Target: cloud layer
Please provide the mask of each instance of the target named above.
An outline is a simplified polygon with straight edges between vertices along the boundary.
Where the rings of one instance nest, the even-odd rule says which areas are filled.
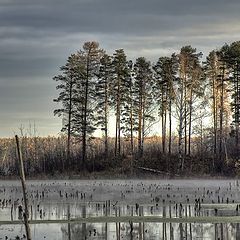
[[[158,57],[178,51],[181,46],[190,44],[206,54],[212,49],[219,47],[225,43],[240,40],[240,27],[239,22],[240,2],[236,0],[204,0],[200,1],[186,0],[101,0],[38,0],[1,0],[0,5],[0,109],[1,113],[0,124],[0,136],[11,136],[23,124],[27,127],[30,121],[35,123],[40,135],[57,134],[61,127],[61,120],[54,117],[52,111],[56,107],[52,100],[57,94],[52,77],[57,74],[60,66],[64,64],[69,54],[79,49],[85,41],[94,40],[99,41],[101,46],[110,53],[119,48],[124,48],[129,57],[133,59],[141,55],[155,62]]]

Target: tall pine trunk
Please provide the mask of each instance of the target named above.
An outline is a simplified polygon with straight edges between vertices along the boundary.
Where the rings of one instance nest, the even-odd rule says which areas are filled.
[[[223,122],[224,100],[223,96],[224,94],[224,78],[225,72],[225,68],[223,65],[221,80],[221,88],[220,105],[220,130],[219,147],[219,164],[219,168],[220,172],[222,172],[223,162],[224,161],[223,158]]]
[[[239,90],[240,92],[239,85],[239,61],[237,60],[236,62],[234,82],[235,82],[235,110],[234,114],[235,122],[235,147],[237,150],[237,155],[239,152],[238,148],[239,146],[239,114],[239,105],[240,107],[239,98]]]
[[[169,113],[168,111],[169,115],[169,138],[168,136],[169,140],[168,147],[168,152],[170,156],[171,154],[172,149],[171,151],[172,140],[172,115],[171,117],[172,113],[172,108],[171,104],[172,106],[171,100],[172,102],[171,97],[170,95],[169,106]]]
[[[82,165],[84,171],[86,167],[86,160],[87,156],[86,156],[87,138],[87,120],[88,102],[88,95],[89,77],[89,58],[90,50],[89,50],[87,58],[87,62],[86,77],[85,93],[84,104],[84,109],[83,126],[83,132],[82,149]]]
[[[71,134],[71,123],[72,107],[72,86],[73,88],[72,76],[70,80],[69,95],[69,105],[68,120],[67,137],[67,167],[69,170],[70,166],[70,150]]]
[[[130,115],[130,135],[131,149],[131,155],[133,155],[134,147],[133,131],[133,108],[132,110],[133,107],[131,102],[131,108],[130,112],[131,110]]]
[[[121,149],[121,117],[120,113],[121,115],[120,107],[121,103],[120,98],[120,80],[118,77],[118,90],[116,91],[118,91],[117,95],[118,93],[117,100],[117,156],[120,157]]]
[[[104,115],[105,120],[104,123],[105,125],[104,130],[104,134],[105,140],[104,138],[105,154],[105,160],[107,160],[108,156],[108,97],[109,99],[108,92],[108,84],[106,80],[105,82],[105,86],[104,84],[105,90],[105,97],[104,104],[105,104],[104,108],[104,112],[105,116]]]
[[[162,149],[164,155],[166,151],[166,109],[163,109],[162,118]]]
[[[179,122],[178,139],[178,151],[179,159],[180,163],[181,171],[183,171],[184,165],[184,160],[182,154],[182,148],[183,132],[183,127],[184,115],[183,110],[184,112],[183,97],[183,85],[181,91],[180,95],[179,118]]]
[[[132,86],[132,80],[131,78],[130,91],[130,137],[131,151],[131,155],[133,155],[134,147],[133,131],[133,101]]]
[[[116,108],[116,121],[115,138],[115,157],[119,157],[120,153],[120,80],[118,77],[117,90],[117,98],[116,105],[117,103]]]
[[[138,156],[141,157],[142,157],[142,109],[141,104],[138,111]]]
[[[142,130],[143,114],[143,93],[142,80],[141,80],[139,92],[139,98],[138,115],[138,157],[142,158]]]
[[[188,154],[190,157],[191,153],[191,140],[192,124],[192,109],[193,105],[192,107],[193,103],[192,104],[193,91],[191,87],[190,91],[190,95],[189,108],[189,124],[188,139]]]
[[[186,87],[187,83],[186,85],[187,78],[186,80],[186,75],[185,73],[184,82],[184,154],[186,157],[187,151],[187,85]]]
[[[115,145],[114,152],[116,158],[117,155],[118,141],[118,111],[116,111],[116,115],[115,130]]]
[[[212,165],[214,171],[215,168],[215,163],[217,156],[217,114],[218,110],[217,112],[216,94],[216,80],[215,75],[214,73],[213,80],[213,87],[212,91],[213,97],[213,112],[214,118],[213,116],[214,124],[214,155]]]
[[[166,134],[165,119],[166,110],[165,107],[165,90],[163,86],[165,85],[163,83],[162,86],[162,97],[161,102],[162,102],[161,106],[162,104],[161,109],[161,116],[162,124],[161,122],[162,127],[161,125],[162,131],[162,151],[164,155],[165,153],[166,144],[166,140],[165,136]]]

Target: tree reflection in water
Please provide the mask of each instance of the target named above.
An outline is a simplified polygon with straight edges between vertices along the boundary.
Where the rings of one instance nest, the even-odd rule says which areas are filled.
[[[94,229],[94,225],[90,224],[87,225],[86,223],[79,224],[71,223],[70,226],[70,239],[69,238],[69,228],[66,226],[61,227],[61,230],[63,234],[63,240],[77,240],[81,240],[90,239],[88,238],[95,235],[96,236],[102,237],[98,235],[96,235]],[[96,239],[98,239],[97,237]]]
[[[83,240],[87,239],[91,240],[98,240],[102,239],[107,240],[118,240],[122,239],[127,240],[133,240],[137,239],[142,240],[155,240],[159,239],[164,240],[187,240],[185,239],[193,240],[195,239],[232,240],[240,239],[240,224],[226,223],[213,224],[187,223],[131,223],[117,223],[118,228],[116,230],[116,223],[83,223],[79,224],[75,223],[70,223],[70,229],[68,225],[64,225],[61,227],[62,235],[62,240]],[[69,236],[69,230],[71,234]]]

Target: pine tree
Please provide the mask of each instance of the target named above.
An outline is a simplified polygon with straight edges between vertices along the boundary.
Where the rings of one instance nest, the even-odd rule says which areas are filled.
[[[226,134],[227,134],[230,116],[230,111],[229,86],[229,69],[227,65],[227,58],[226,50],[227,46],[226,45],[220,49],[221,50],[217,52],[219,61],[219,74],[217,78],[217,92],[218,96],[217,100],[218,108],[218,117],[219,121],[218,123],[219,127],[218,132],[219,130],[218,143],[218,161],[216,164],[216,169],[218,172],[222,172],[226,155],[226,143],[225,138]]]
[[[171,154],[172,150],[172,108],[176,95],[175,97],[175,92],[174,87],[178,77],[177,78],[178,61],[177,56],[174,54],[172,54],[172,55],[168,62],[167,66],[168,73],[167,78],[168,84],[168,103],[169,121],[169,133],[168,140],[169,138],[168,149],[168,153]]]
[[[188,89],[188,105],[189,110],[188,125],[188,150],[187,154],[191,157],[191,145],[192,125],[193,125],[195,112],[199,110],[202,104],[205,104],[204,94],[205,88],[205,75],[203,71],[203,69],[199,62],[199,58],[196,58],[193,64],[193,67],[191,73],[191,81],[189,82]]]
[[[190,126],[188,129],[188,125],[191,122],[189,118],[191,118],[190,112],[191,113],[190,109],[192,104],[190,100],[191,96],[192,83],[194,71],[195,67],[199,65],[198,62],[199,57],[203,54],[197,53],[195,48],[193,48],[190,46],[186,46],[181,48],[180,54],[178,55],[179,63],[179,80],[177,86],[177,95],[175,103],[176,103],[176,109],[178,117],[179,122],[178,127],[178,151],[181,170],[183,170],[184,166],[184,159],[187,154],[188,146],[189,143],[188,138],[189,137],[188,133]],[[183,137],[184,139],[184,158],[183,155]]]
[[[166,144],[166,128],[167,108],[167,102],[168,94],[167,87],[168,89],[167,82],[168,84],[167,80],[168,68],[167,63],[169,59],[168,57],[160,57],[158,61],[154,67],[153,68],[155,72],[155,80],[156,88],[155,95],[158,103],[159,109],[159,114],[161,119],[161,123],[162,135],[161,134],[162,140],[162,150],[163,154],[165,154]]]
[[[133,155],[134,147],[134,133],[136,129],[136,115],[134,109],[135,108],[134,103],[134,80],[132,72],[133,70],[133,64],[131,60],[127,62],[127,68],[128,74],[126,75],[124,87],[125,87],[126,95],[124,96],[123,109],[121,115],[121,129],[123,133],[124,136],[128,139],[130,139],[130,153],[131,157]]]
[[[126,98],[129,92],[129,87],[128,89],[129,84],[128,82],[130,73],[127,59],[125,53],[123,49],[119,49],[117,50],[116,50],[113,56],[113,60],[112,64],[113,68],[113,78],[111,84],[111,97],[112,105],[115,111],[116,122],[115,133],[115,156],[119,157],[121,153],[121,132],[122,128],[121,123],[121,118],[124,106],[125,101],[126,103]]]
[[[174,93],[174,83],[176,80],[177,60],[175,55],[174,54],[170,57],[160,57],[158,61],[154,67],[153,67],[155,74],[155,98],[158,104],[159,114],[161,118],[162,140],[162,151],[164,155],[166,152],[166,145],[167,123],[167,111],[169,114],[168,113],[169,127],[169,141],[168,152],[171,153],[171,140],[172,124],[171,119],[172,121],[172,102],[175,94]]]
[[[218,129],[218,99],[217,82],[218,76],[220,73],[220,66],[218,57],[216,51],[211,51],[207,57],[206,61],[205,70],[209,83],[211,99],[211,106],[213,118],[213,136],[214,140],[213,149],[213,153],[214,155],[212,165],[212,169],[215,169],[215,163],[217,159],[217,149]]]
[[[83,68],[82,72],[80,72],[79,85],[78,84],[79,89],[80,111],[81,126],[82,144],[82,166],[84,170],[86,166],[87,154],[87,137],[93,133],[95,129],[95,117],[94,113],[95,105],[95,91],[94,87],[96,82],[96,76],[98,73],[100,64],[100,60],[103,55],[103,50],[99,48],[99,44],[96,42],[87,42],[83,44],[83,49],[78,52],[79,60],[80,60],[80,64]]]
[[[78,58],[76,54],[72,54],[68,59],[66,64],[60,68],[60,71],[62,71],[62,74],[54,77],[53,79],[60,82],[60,83],[56,88],[57,90],[61,90],[59,94],[58,98],[54,99],[54,101],[62,104],[62,108],[56,109],[53,114],[60,116],[58,117],[63,117],[63,123],[62,132],[67,132],[67,168],[71,167],[70,166],[70,155],[71,149],[70,142],[71,144],[72,126],[72,114],[74,110],[73,105],[74,99],[74,95],[76,95],[76,87],[77,75],[76,70],[78,67]]]
[[[97,119],[97,126],[100,127],[101,131],[103,131],[104,137],[104,145],[105,149],[104,153],[105,155],[105,159],[107,159],[109,150],[108,143],[108,134],[109,114],[111,102],[110,99],[110,86],[112,78],[112,62],[111,57],[106,54],[104,54],[100,61],[100,65],[99,72],[97,76],[98,78],[96,84],[96,93],[97,103],[96,107]]]
[[[232,119],[233,119],[232,124],[232,130],[231,135],[235,137],[235,148],[238,155],[239,141],[239,135],[240,113],[240,41],[236,41],[238,42],[234,42],[229,45],[225,45],[221,50],[224,51],[225,59],[227,65],[225,66],[228,68],[230,79],[232,84],[231,88],[232,96],[231,94],[232,100],[231,106],[232,108],[232,114],[233,112]]]
[[[134,66],[134,110],[137,121],[136,126],[137,133],[138,139],[138,156],[142,158],[144,147],[144,139],[146,134],[147,126],[154,121],[153,111],[153,75],[151,67],[151,63],[143,57],[138,57]]]

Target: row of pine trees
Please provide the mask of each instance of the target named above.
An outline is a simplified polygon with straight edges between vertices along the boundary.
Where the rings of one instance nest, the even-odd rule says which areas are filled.
[[[69,56],[65,65],[60,68],[60,74],[53,78],[57,82],[58,98],[53,100],[59,103],[54,113],[63,119],[63,126],[62,130],[67,136],[67,167],[71,166],[71,147],[73,140],[78,139],[81,149],[79,160],[79,168],[85,169],[88,161],[89,147],[96,131],[101,131],[104,148],[104,159],[113,158],[120,159],[124,152],[123,139],[128,139],[128,155],[140,160],[144,154],[145,141],[147,137],[157,133],[161,136],[159,142],[161,153],[166,159],[172,155],[176,156],[176,162],[180,171],[184,170],[185,162],[196,155],[194,140],[200,137],[202,151],[207,148],[212,155],[211,164],[213,171],[221,172],[227,159],[231,156],[237,160],[239,152],[239,127],[240,89],[239,85],[240,57],[240,42],[234,42],[212,51],[203,60],[203,54],[190,46],[183,46],[178,53],[174,53],[170,56],[160,57],[154,64],[144,57],[139,57],[133,61],[129,59],[123,49],[118,49],[111,55],[107,54],[105,50],[101,49],[97,42],[86,42],[79,51]],[[230,139],[234,144],[235,148],[229,153],[226,142]],[[109,150],[109,139],[114,139],[114,151]],[[114,127],[114,138],[109,129]],[[203,140],[203,135],[208,137]],[[177,142],[177,147],[172,146]]]

